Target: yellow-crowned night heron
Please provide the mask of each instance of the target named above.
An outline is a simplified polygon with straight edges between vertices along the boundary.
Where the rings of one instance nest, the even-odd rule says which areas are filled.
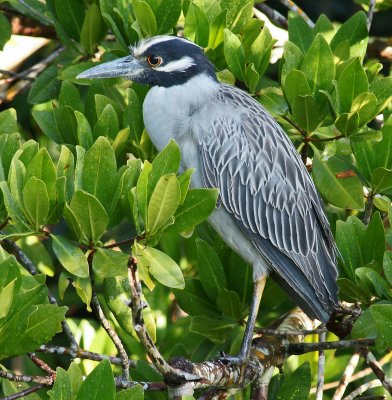
[[[161,150],[173,137],[181,149],[183,167],[197,169],[192,178],[193,187],[219,188],[220,193],[217,207],[208,220],[227,244],[253,266],[254,294],[240,356],[241,361],[248,358],[253,331],[266,275],[271,274],[308,316],[326,322],[337,302],[337,291],[336,246],[318,194],[312,180],[287,135],[264,108],[254,99],[245,92],[227,84],[222,84],[216,79],[214,67],[205,56],[202,49],[190,41],[172,36],[157,36],[142,41],[130,50],[132,55],[96,66],[80,74],[78,78],[101,78],[122,77],[151,86],[143,105],[144,123],[154,145]]]

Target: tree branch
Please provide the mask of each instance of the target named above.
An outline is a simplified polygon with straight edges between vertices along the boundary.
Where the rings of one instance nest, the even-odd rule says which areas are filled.
[[[388,391],[388,393],[392,395],[392,379],[386,376],[386,375],[381,366],[375,357],[369,349],[369,348],[365,347],[361,347],[360,350],[361,355],[364,357],[367,364],[372,370],[374,374],[379,380],[384,388]]]
[[[15,393],[11,395],[0,398],[0,400],[15,400],[21,398],[22,398],[28,395],[36,392],[40,390],[46,386],[43,385],[36,385],[38,386],[31,387],[23,390],[17,393]]]
[[[318,365],[318,376],[317,385],[316,396],[316,400],[322,400],[323,398],[323,387],[324,383],[325,367],[325,354],[324,350],[320,350],[319,352]],[[326,334],[327,333],[323,332],[319,335],[319,342],[325,342],[326,338]]]
[[[370,33],[370,30],[372,22],[375,9],[376,4],[376,0],[370,0],[369,2],[369,6],[367,16],[367,28]]]
[[[257,9],[267,16],[271,21],[272,22],[281,27],[287,30],[288,28],[288,22],[286,18],[281,14],[264,3],[257,3],[256,2],[255,7]]]
[[[301,17],[303,18],[310,28],[314,28],[315,24],[313,22],[303,10],[299,7],[291,0],[280,0],[280,2],[288,8],[288,9],[297,14]]]
[[[379,380],[377,379],[368,382],[360,386],[343,399],[344,400],[354,400],[363,393],[372,388],[378,387],[382,385],[381,384]]]
[[[341,400],[346,389],[351,379],[355,369],[357,367],[360,357],[360,356],[359,352],[355,352],[347,365],[332,399],[333,400]]]
[[[15,242],[9,239],[4,239],[0,241],[2,246],[9,254],[13,254],[19,263],[33,276],[38,274],[39,272],[34,264],[24,253]],[[78,348],[78,344],[69,326],[65,320],[61,321],[63,331],[68,338],[72,347],[76,349]],[[56,305],[58,304],[56,298],[48,291],[48,298],[50,303]]]

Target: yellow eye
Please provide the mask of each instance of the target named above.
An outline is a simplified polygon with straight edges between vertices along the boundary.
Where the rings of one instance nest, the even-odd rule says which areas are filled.
[[[161,57],[153,55],[151,55],[147,57],[147,62],[151,67],[155,67],[159,66],[162,62],[163,61]]]

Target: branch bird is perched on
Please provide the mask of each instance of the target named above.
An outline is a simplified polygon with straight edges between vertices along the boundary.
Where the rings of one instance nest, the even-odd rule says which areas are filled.
[[[282,129],[262,106],[245,92],[217,80],[214,67],[205,56],[202,49],[190,41],[173,36],[157,36],[142,41],[133,48],[130,56],[96,66],[80,74],[78,78],[101,78],[122,77],[152,86],[143,103],[143,115],[146,128],[154,145],[160,150],[174,137],[181,150],[183,167],[196,169],[191,181],[194,187],[219,188],[220,194],[217,207],[208,220],[225,242],[253,266],[254,294],[240,357],[242,361],[248,358],[253,331],[266,275],[270,273],[310,318],[326,322],[337,303],[337,293],[336,246],[314,184],[290,140]]]

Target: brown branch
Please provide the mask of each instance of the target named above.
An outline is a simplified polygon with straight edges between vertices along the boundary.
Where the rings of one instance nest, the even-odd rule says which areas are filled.
[[[367,364],[372,370],[374,374],[379,380],[384,388],[388,391],[388,393],[392,395],[392,379],[386,376],[386,375],[381,366],[375,357],[369,349],[369,348],[365,347],[361,347],[360,350],[361,355],[364,357]]]
[[[373,193],[369,193],[366,197],[366,200],[364,214],[362,219],[363,223],[367,226],[369,223],[371,218],[373,207],[374,200],[374,196]]]
[[[0,377],[8,380],[17,382],[34,383],[45,386],[52,386],[54,382],[54,380],[52,376],[31,376],[14,374],[7,371],[0,370]]]
[[[114,344],[119,354],[121,360],[122,372],[122,378],[128,381],[129,377],[129,370],[130,364],[128,356],[126,351],[121,340],[105,316],[96,294],[94,289],[93,292],[91,303],[93,309],[95,313],[99,319],[102,326],[107,333]]]
[[[33,362],[36,365],[44,372],[49,375],[53,377],[54,381],[56,377],[56,372],[46,363],[35,355],[35,353],[29,352],[28,354],[30,358]]]
[[[318,376],[317,385],[316,396],[316,400],[322,400],[323,398],[323,390],[325,371],[325,354],[324,350],[320,350],[319,352],[318,365]],[[319,335],[319,342],[325,342],[326,338],[326,334],[327,333],[323,332]]]
[[[197,374],[191,374],[184,370],[177,369],[168,364],[162,356],[148,333],[144,323],[142,313],[144,306],[142,299],[142,289],[137,270],[137,259],[134,257],[130,257],[128,264],[128,278],[131,290],[131,300],[130,305],[132,313],[133,326],[140,341],[157,370],[164,376],[167,382],[171,384],[170,386],[198,379]],[[177,395],[172,393],[172,398]]]
[[[318,334],[325,332],[329,331],[325,328],[310,330],[286,331],[288,330],[283,331],[276,329],[265,328],[261,328],[255,327],[254,332],[258,334],[262,334],[267,335],[278,337],[297,336],[302,336]]]
[[[288,9],[297,14],[301,17],[303,18],[310,28],[314,28],[315,24],[313,22],[303,10],[299,7],[291,0],[280,0],[280,2],[288,8]]]
[[[119,357],[115,357],[97,353],[78,348],[79,349],[74,349],[71,347],[67,347],[48,345],[42,345],[35,351],[49,354],[53,354],[64,355],[69,356],[73,358],[86,359],[96,361],[108,360],[111,364],[121,366],[123,365],[123,360]],[[129,360],[129,365],[132,369],[136,367],[136,362]]]
[[[351,380],[355,369],[357,367],[360,357],[360,356],[359,352],[355,352],[347,365],[334,394],[332,400],[341,400],[347,387]]]
[[[268,17],[272,23],[274,23],[279,26],[287,30],[288,28],[288,22],[286,18],[281,14],[264,3],[257,3],[256,2],[255,7],[256,8]]]
[[[379,380],[377,379],[368,382],[360,386],[343,399],[344,400],[353,400],[355,399],[363,393],[372,388],[378,387],[382,385],[381,384]]]
[[[130,238],[124,240],[106,245],[105,245],[100,248],[109,249],[116,247],[119,247],[124,245],[133,244],[135,240],[139,240],[145,238],[143,237],[138,236]]]
[[[39,274],[39,272],[34,264],[24,253],[15,242],[9,239],[4,239],[0,241],[1,245],[9,254],[13,254],[19,263],[33,276]],[[61,321],[63,331],[68,338],[72,347],[74,348],[78,348],[78,344],[69,326],[65,320]],[[48,291],[48,298],[50,303],[56,305],[58,304],[56,298]]]
[[[0,400],[15,400],[21,398],[22,398],[28,395],[36,392],[40,390],[46,386],[40,385],[36,385],[38,386],[31,387],[23,390],[17,393],[15,393],[11,395],[0,398]]]

